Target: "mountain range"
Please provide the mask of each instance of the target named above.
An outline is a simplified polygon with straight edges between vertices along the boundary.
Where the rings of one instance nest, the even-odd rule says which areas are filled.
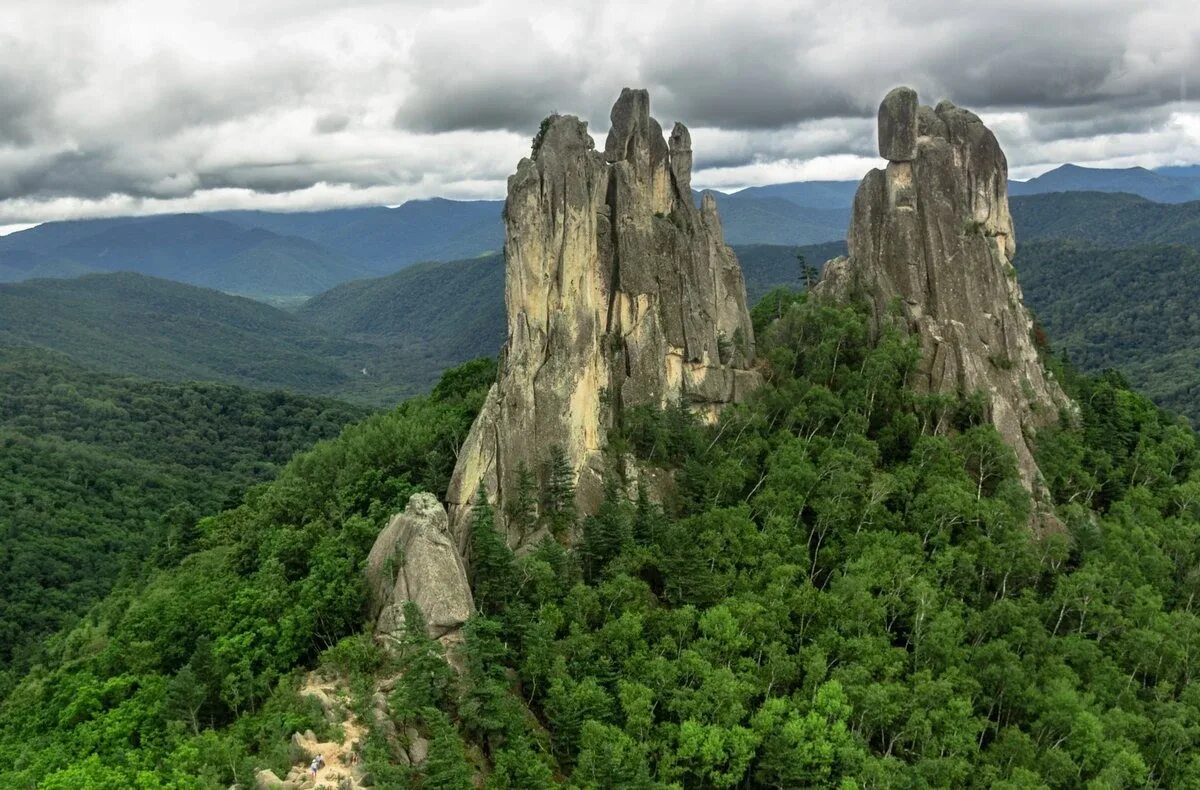
[[[0,281],[31,280],[0,286],[0,342],[48,347],[105,370],[168,380],[203,380],[345,398],[365,405],[384,405],[429,388],[441,370],[472,358],[496,354],[504,335],[500,202],[434,200],[379,207],[295,213],[244,211],[48,223],[0,238]],[[1065,166],[1028,182],[1011,182],[1014,197],[1010,201],[1019,239],[1017,267],[1031,305],[1058,339],[1060,348],[1089,370],[1116,365],[1165,405],[1200,418],[1188,394],[1200,383],[1189,334],[1143,345],[1127,337],[1101,355],[1095,331],[1147,300],[1109,288],[1123,263],[1156,261],[1155,276],[1191,277],[1191,249],[1200,247],[1200,202],[1173,203],[1104,190],[1120,185],[1148,192],[1170,183],[1173,195],[1197,178],[1195,168],[1102,170]],[[740,259],[751,304],[775,286],[805,287],[797,252],[814,268],[845,251],[844,233],[855,184],[828,180],[754,187],[732,194],[714,193],[726,231]],[[1061,276],[1052,276],[1057,258],[1074,277],[1104,273],[1087,281],[1091,310]],[[1071,247],[1031,245],[1043,241],[1073,242]]]
[[[372,207],[289,213],[246,211],[50,222],[0,238],[0,282],[73,277],[89,273],[128,271],[224,291],[290,307],[346,281],[391,274],[418,262],[459,260],[498,252],[503,245],[502,201],[459,201],[436,198],[408,202],[395,208]],[[730,244],[810,245],[844,239],[857,181],[811,181],[752,187],[732,193],[713,192],[721,213],[726,240]],[[1200,199],[1200,177],[1194,167],[1106,169],[1065,165],[1026,182],[1009,182],[1013,197],[1060,192],[1124,192],[1164,205]],[[1078,215],[1081,229],[1095,206],[1081,202]]]

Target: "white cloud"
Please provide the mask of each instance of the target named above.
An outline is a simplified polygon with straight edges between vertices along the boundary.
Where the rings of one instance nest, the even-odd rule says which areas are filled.
[[[874,162],[873,112],[877,99],[895,83],[913,84],[928,103],[945,96],[981,112],[996,129],[1016,176],[1026,177],[1066,161],[1106,166],[1200,162],[1200,109],[1185,98],[1200,85],[1200,21],[1190,2],[1125,0],[985,0],[979,4],[924,0],[899,5],[881,0],[838,6],[807,0],[669,0],[657,4],[524,0],[381,1],[287,0],[5,0],[0,18],[0,223],[119,213],[246,207],[298,209],[433,196],[498,197],[540,119],[553,110],[587,117],[601,145],[609,106],[623,85],[647,86],[664,126],[679,119],[693,127],[698,184],[727,189],[779,180],[856,178]]]

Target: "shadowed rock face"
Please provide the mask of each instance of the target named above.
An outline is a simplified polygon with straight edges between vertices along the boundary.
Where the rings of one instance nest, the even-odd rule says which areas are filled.
[[[872,304],[877,327],[894,317],[894,303],[900,306],[898,321],[919,337],[923,355],[912,385],[925,391],[959,393],[981,392],[987,400],[988,417],[1015,452],[1023,484],[1040,500],[1046,491],[1030,447],[1036,430],[1054,421],[1069,399],[1043,367],[1031,337],[1032,319],[1024,305],[1012,262],[1016,244],[1007,199],[1007,161],[995,137],[975,114],[944,101],[933,108],[918,105],[916,92],[898,87],[884,99],[879,112],[879,150],[889,161],[886,169],[869,171],[856,193],[848,238],[849,256],[830,262],[817,292],[839,296],[864,295]]]
[[[460,641],[459,630],[473,611],[473,599],[461,555],[450,535],[447,513],[436,497],[427,493],[419,493],[412,496],[403,512],[394,516],[377,538],[368,557],[366,572],[373,617],[376,621],[376,635],[385,640],[402,629],[404,624],[403,608],[406,601],[415,601],[424,616],[429,636],[448,645]]]
[[[448,494],[453,533],[464,546],[471,503],[482,484],[513,547],[536,538],[506,529],[503,506],[522,465],[537,473],[556,446],[563,449],[577,476],[577,503],[582,514],[593,512],[601,499],[602,449],[625,408],[645,404],[664,406],[681,401],[706,414],[738,398],[759,384],[758,374],[749,370],[755,347],[741,272],[732,251],[725,245],[714,201],[707,196],[698,210],[691,198],[691,138],[685,126],[676,123],[668,141],[650,113],[647,91],[625,89],[611,112],[611,129],[602,153],[596,150],[585,123],[572,116],[552,116],[544,121],[531,157],[522,160],[509,180],[505,214],[506,299],[508,334],[499,377],[462,449]]]

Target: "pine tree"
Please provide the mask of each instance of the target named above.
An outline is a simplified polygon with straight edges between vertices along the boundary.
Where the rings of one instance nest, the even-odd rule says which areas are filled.
[[[467,760],[462,740],[454,726],[446,714],[436,708],[426,707],[420,712],[429,734],[429,745],[427,757],[422,766],[424,775],[422,787],[440,790],[469,790],[473,789],[471,768]]]
[[[406,601],[403,607],[404,625],[397,646],[397,654],[402,670],[393,698],[392,710],[411,712],[426,707],[435,707],[448,701],[455,678],[453,671],[447,663],[441,645],[427,635],[425,618],[414,601]]]
[[[633,540],[638,544],[644,546],[652,544],[655,540],[663,520],[662,512],[655,503],[651,500],[646,486],[644,482],[639,482],[633,520],[632,533]]]
[[[525,462],[521,461],[518,466],[516,488],[516,495],[510,499],[506,506],[505,514],[508,520],[508,526],[523,535],[533,531],[537,525],[537,486],[536,477]]]
[[[627,509],[622,501],[615,476],[610,474],[606,479],[604,498],[596,514],[587,518],[584,523],[580,550],[585,578],[589,581],[597,580],[606,568],[632,540],[632,526]]]
[[[545,467],[542,514],[547,526],[552,534],[558,537],[565,535],[576,525],[577,519],[574,482],[575,478],[574,470],[563,448],[556,444],[550,451],[550,455]]]
[[[514,558],[503,537],[495,527],[493,510],[487,501],[486,492],[480,487],[470,532],[470,580],[476,606],[482,612],[493,614],[503,611],[515,586],[514,573]]]

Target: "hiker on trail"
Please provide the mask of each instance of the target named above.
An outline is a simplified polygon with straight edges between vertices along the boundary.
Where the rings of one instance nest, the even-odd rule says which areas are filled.
[[[317,773],[324,765],[324,760],[322,755],[318,754],[313,760],[309,767],[309,772],[314,778]]]

